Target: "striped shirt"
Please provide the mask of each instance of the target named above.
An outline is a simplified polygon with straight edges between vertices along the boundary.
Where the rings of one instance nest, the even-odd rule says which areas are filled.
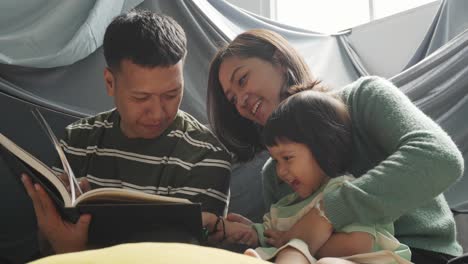
[[[82,119],[66,127],[66,136],[61,143],[76,177],[86,177],[91,184],[91,188],[114,187],[142,191],[148,193],[189,199],[193,202],[200,202],[203,210],[219,215],[224,213],[227,207],[229,196],[229,187],[231,167],[231,156],[210,131],[190,115],[180,110],[172,124],[158,137],[154,139],[129,139],[122,132],[119,125],[120,119],[119,113],[115,109],[92,117]]]

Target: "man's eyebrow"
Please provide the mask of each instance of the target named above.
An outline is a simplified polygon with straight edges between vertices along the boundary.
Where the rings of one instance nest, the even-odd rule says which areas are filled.
[[[182,85],[178,85],[178,86],[165,92],[166,93],[170,93],[177,92],[182,89]]]
[[[132,95],[133,94],[145,95],[150,94],[150,93],[143,91],[131,91]]]

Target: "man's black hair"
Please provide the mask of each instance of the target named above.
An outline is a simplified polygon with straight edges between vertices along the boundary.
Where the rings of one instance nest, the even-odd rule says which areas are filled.
[[[145,67],[168,67],[176,64],[186,56],[186,39],[185,32],[177,22],[170,17],[144,10],[135,10],[128,13],[120,15],[114,18],[107,28],[105,33],[103,46],[104,50],[104,54],[107,64],[111,69],[118,70],[122,61],[126,59],[137,65]]]

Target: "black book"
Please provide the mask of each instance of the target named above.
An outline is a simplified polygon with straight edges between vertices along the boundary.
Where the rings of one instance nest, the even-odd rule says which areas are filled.
[[[87,213],[92,215],[88,240],[90,245],[99,247],[113,245],[121,243],[150,241],[159,242],[182,242],[199,244],[203,242],[203,235],[201,217],[201,204],[193,203],[186,199],[149,194],[137,191],[117,188],[99,188],[77,195],[79,187],[60,144],[42,115],[36,110],[35,116],[50,138],[56,149],[69,180],[68,184],[63,183],[52,169],[28,152],[0,133],[0,147],[1,153],[12,172],[20,177],[21,173],[25,173],[29,175],[34,183],[39,183],[52,199],[63,218],[71,222],[76,222],[80,214]],[[71,192],[67,190],[66,185],[70,186]],[[19,180],[19,184],[23,183]]]

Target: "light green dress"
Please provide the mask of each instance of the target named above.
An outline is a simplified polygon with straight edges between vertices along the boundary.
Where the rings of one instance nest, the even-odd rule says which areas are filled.
[[[293,239],[287,244],[280,248],[271,247],[265,242],[264,230],[272,228],[281,231],[289,230],[295,223],[313,208],[317,208],[321,211],[319,207],[319,203],[322,199],[324,194],[338,188],[343,184],[341,183],[355,179],[349,176],[341,176],[330,180],[327,184],[323,186],[316,192],[307,198],[302,200],[296,193],[289,194],[271,206],[269,213],[265,214],[264,219],[264,223],[252,225],[258,234],[261,247],[255,249],[258,254],[264,259],[268,260],[274,258],[279,251],[288,246],[293,247],[302,252],[308,258],[311,263],[315,263],[315,258],[309,253],[307,244],[301,240],[297,239]],[[363,256],[366,263],[407,263],[411,258],[411,254],[409,247],[399,242],[394,236],[394,230],[393,223],[382,225],[363,225],[355,223],[335,231],[348,233],[353,232],[366,232],[370,234],[374,237],[375,241],[373,248],[374,253],[360,254],[348,258],[351,260],[360,262]]]

